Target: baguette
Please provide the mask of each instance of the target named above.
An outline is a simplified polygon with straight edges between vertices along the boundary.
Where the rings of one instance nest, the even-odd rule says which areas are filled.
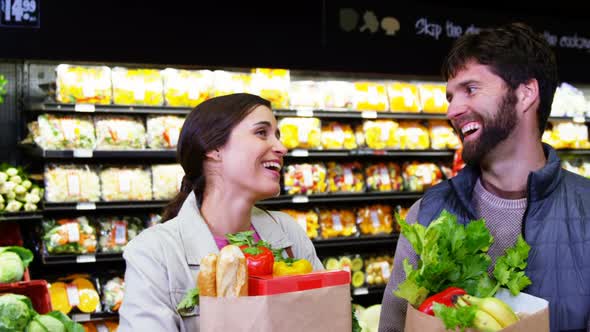
[[[197,279],[197,285],[201,296],[217,297],[216,279],[217,261],[218,259],[217,254],[213,253],[204,257],[201,261],[199,273]]]
[[[246,259],[240,248],[234,245],[228,245],[220,250],[217,262],[217,273],[216,277],[217,295],[219,297],[229,297],[248,296],[248,288],[247,266]]]

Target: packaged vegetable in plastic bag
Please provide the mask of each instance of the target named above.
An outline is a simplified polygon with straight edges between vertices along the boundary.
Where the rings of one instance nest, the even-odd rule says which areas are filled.
[[[88,218],[82,216],[74,219],[44,220],[42,225],[44,232],[43,241],[46,251],[51,254],[83,254],[96,252],[97,240],[95,227],[90,224]]]
[[[61,64],[56,67],[56,98],[58,102],[67,103],[110,104],[112,95],[111,82],[111,71],[109,67],[103,66],[79,66],[73,65]]]
[[[153,69],[131,69],[120,67],[113,67],[112,72],[113,98],[114,104],[125,105],[145,105],[158,106],[163,105],[164,100],[163,95],[163,83],[160,71]]]
[[[365,182],[362,169],[363,168],[360,162],[341,163],[331,162],[327,162],[328,174],[328,192],[364,192]]]
[[[321,237],[325,239],[343,236],[344,237],[352,236],[357,234],[356,215],[354,211],[345,209],[322,209],[320,212]]]
[[[285,209],[281,211],[288,214],[306,231],[306,233],[310,239],[314,239],[318,237],[319,233],[319,221],[318,214],[312,209],[304,211],[292,209]]]
[[[183,117],[171,115],[163,115],[161,116],[148,116],[147,121],[147,143],[149,148],[154,149],[175,149],[178,143],[179,135],[184,123],[185,118]]]
[[[100,218],[98,221],[100,227],[99,248],[100,252],[109,253],[119,253],[123,251],[128,242],[137,236],[143,228],[141,218],[126,216],[124,217],[108,217]]]
[[[164,94],[167,105],[178,107],[193,107],[212,97],[213,93],[213,72],[209,70],[198,70],[194,71],[188,70],[183,70],[167,68],[160,73],[162,73],[164,84]]]
[[[146,144],[146,131],[142,119],[138,117],[126,116],[95,116],[95,125],[97,137],[96,149],[113,150],[140,149],[144,149]]]
[[[153,188],[153,199],[160,200],[165,200],[172,199],[179,192],[182,181],[185,172],[179,164],[163,164],[161,165],[152,165],[151,169]]]
[[[316,149],[321,147],[321,123],[319,118],[288,118],[282,118],[278,123],[278,127],[281,133],[281,142],[289,149],[299,148],[310,149]]]
[[[99,177],[96,170],[87,165],[61,165],[51,164],[46,166],[44,174],[45,186],[45,201],[50,202],[95,202],[99,200],[100,196],[100,186]]]
[[[377,205],[373,205],[360,208],[357,212],[357,221],[361,234],[367,234],[371,235],[382,234],[391,234],[393,231],[393,212],[391,206],[379,204]]]
[[[118,311],[122,303],[124,295],[125,287],[124,279],[120,277],[114,277],[106,282],[103,286],[102,290],[103,296],[103,301],[105,309],[109,311],[116,312]]]
[[[29,133],[37,145],[44,149],[54,149],[58,150],[75,149],[94,149],[96,142],[95,131],[94,126],[90,117],[86,116],[56,115],[48,114],[42,114],[37,117],[37,121],[33,122],[28,125]]]
[[[102,185],[102,200],[107,201],[129,200],[133,201],[148,200],[152,200],[152,187],[150,171],[142,167],[109,167],[103,169],[100,173],[100,177]]]

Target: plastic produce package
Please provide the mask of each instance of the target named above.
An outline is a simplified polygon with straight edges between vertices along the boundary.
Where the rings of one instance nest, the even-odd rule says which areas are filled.
[[[101,196],[103,201],[123,201],[127,200],[131,201],[152,200],[152,187],[150,171],[142,167],[109,167],[101,170],[100,175],[102,186],[102,192]]]
[[[117,312],[121,305],[123,300],[125,287],[124,279],[120,277],[115,277],[110,279],[103,285],[102,290],[103,295],[102,298],[105,309],[112,312]]]
[[[326,81],[320,83],[320,92],[323,97],[323,104],[325,109],[337,111],[344,110],[351,110],[354,106],[355,87],[353,83],[344,81]]]
[[[367,120],[362,124],[363,141],[365,146],[374,149],[401,149],[402,147],[403,132],[397,122],[390,120]]]
[[[43,240],[46,252],[50,254],[80,254],[95,253],[97,245],[97,235],[95,227],[91,225],[87,217],[78,217],[74,219],[70,219],[48,220],[43,222],[42,226],[44,231]]]
[[[362,169],[364,169],[360,162],[340,163],[332,162],[328,162],[327,167],[328,177],[327,175],[328,185],[328,192],[364,192],[365,183]]]
[[[442,173],[439,167],[433,163],[425,163],[413,162],[404,164],[403,170],[404,188],[407,191],[412,191],[421,192],[442,181],[443,178]]]
[[[188,70],[183,70],[167,68],[161,72],[164,83],[164,94],[167,105],[177,107],[194,107],[204,101],[212,97],[213,93],[213,84],[214,80],[212,71],[208,70],[198,70],[194,71]]]
[[[320,220],[321,234],[322,238],[327,239],[337,237],[349,237],[357,234],[356,215],[354,211],[346,209],[322,209],[320,212]]]
[[[323,125],[321,131],[321,142],[322,148],[327,149],[354,149],[358,148],[355,132],[349,124],[343,124],[335,122],[330,122],[330,123]]]
[[[323,101],[320,89],[320,83],[313,81],[290,81],[289,92],[290,108],[308,108],[317,109],[323,107]]]
[[[420,106],[418,94],[418,87],[414,84],[403,82],[394,82],[387,85],[388,96],[389,98],[390,110],[393,112],[420,112]]]
[[[428,129],[424,126],[418,122],[414,121],[406,121],[401,123],[402,133],[402,144],[401,142],[402,149],[411,150],[422,150],[430,148],[430,137]]]
[[[281,133],[281,141],[286,148],[291,149],[297,148],[314,149],[320,148],[321,144],[321,123],[319,118],[281,118],[278,123],[278,127]]]
[[[236,93],[249,93],[252,91],[251,82],[251,75],[248,73],[232,72],[220,70],[216,70],[213,73],[214,79],[213,92],[214,96],[221,96]]]
[[[142,220],[136,217],[127,216],[125,217],[103,217],[98,219],[98,223],[100,227],[99,247],[99,251],[105,253],[119,253],[123,251],[128,242],[137,236],[143,229]]]
[[[144,124],[142,118],[129,116],[95,116],[95,125],[97,137],[97,143],[96,148],[106,150],[145,149],[146,141],[146,133]]]
[[[56,72],[57,76],[56,81],[56,98],[58,102],[67,103],[110,104],[112,95],[111,82],[111,71],[109,67],[103,66],[79,66],[73,65],[61,64],[56,67]]]
[[[281,211],[288,214],[306,231],[307,236],[311,239],[317,238],[319,234],[319,218],[317,214],[314,210],[309,210],[305,211],[290,209],[286,209]]]
[[[184,174],[182,167],[178,164],[164,164],[160,165],[152,165],[151,168],[153,188],[153,199],[160,200],[165,200],[172,199],[179,192]]]
[[[94,149],[96,142],[95,131],[94,126],[90,117],[86,116],[55,115],[49,114],[42,114],[38,116],[37,121],[33,122],[28,125],[29,131],[29,135],[32,135],[34,142],[40,147],[44,149],[54,149],[58,150],[73,149]]]
[[[446,87],[444,84],[428,83],[422,83],[418,85],[421,104],[423,112],[434,113],[446,113],[448,106],[448,102],[446,98]]]
[[[99,177],[95,169],[87,165],[59,165],[51,164],[46,166],[44,174],[45,188],[45,200],[48,202],[94,202],[99,201],[101,189]]]
[[[299,194],[306,195],[318,193],[323,193],[327,191],[326,176],[326,167],[322,164],[306,164],[298,164],[286,165],[284,173],[284,190],[290,195]]]
[[[99,295],[94,280],[87,275],[81,274],[77,274],[60,278],[48,286],[53,309],[68,315],[72,310],[84,313],[89,313],[100,312],[102,308]]]
[[[445,121],[429,121],[429,127],[431,146],[432,149],[458,149],[461,145],[460,139],[455,133],[454,129]]]
[[[289,107],[289,96],[290,74],[289,70],[285,69],[255,68],[252,73],[252,92],[270,101],[273,109],[285,109]]]
[[[141,105],[158,106],[163,105],[164,100],[163,95],[163,83],[160,71],[153,69],[131,69],[120,67],[113,67],[112,72],[113,98],[114,104],[125,105]]]
[[[371,111],[388,111],[389,109],[387,94],[385,85],[380,83],[372,82],[355,82],[354,85],[355,89],[354,96],[354,109],[362,111],[366,110]]]
[[[393,231],[393,214],[391,206],[387,205],[379,204],[377,205],[373,205],[360,208],[357,212],[357,223],[361,234],[369,235],[384,234],[391,234]]]
[[[180,133],[185,119],[184,117],[169,115],[164,115],[160,116],[148,116],[147,121],[147,143],[149,148],[154,149],[175,149],[177,146]]]

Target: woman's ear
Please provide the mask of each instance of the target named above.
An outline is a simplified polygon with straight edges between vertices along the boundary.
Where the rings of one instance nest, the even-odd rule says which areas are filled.
[[[528,112],[530,110],[536,111],[537,108],[532,107],[540,102],[539,97],[539,88],[538,81],[533,78],[528,81],[521,84],[519,86],[516,90],[517,102],[517,109],[524,112]]]
[[[206,157],[209,159],[217,161],[221,161],[221,157],[219,149],[214,149],[216,150],[212,150],[206,153]]]

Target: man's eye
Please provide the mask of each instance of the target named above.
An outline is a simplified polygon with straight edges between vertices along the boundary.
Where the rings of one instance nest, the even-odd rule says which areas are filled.
[[[476,88],[472,86],[468,86],[467,88],[466,86],[466,90],[468,94],[473,94],[476,90]]]

